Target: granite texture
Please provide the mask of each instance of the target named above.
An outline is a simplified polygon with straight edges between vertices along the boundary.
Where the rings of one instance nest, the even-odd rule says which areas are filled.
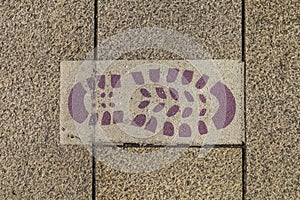
[[[59,63],[64,60],[81,60],[93,47],[93,16],[94,6],[92,1],[52,1],[40,2],[26,1],[14,2],[2,0],[0,8],[0,72],[1,76],[0,85],[1,96],[0,123],[0,199],[92,199],[92,172],[91,155],[81,146],[63,145],[59,144]],[[246,121],[247,133],[246,140],[247,150],[246,199],[300,199],[299,180],[300,175],[299,164],[299,115],[299,87],[300,68],[299,63],[299,0],[286,1],[246,0]],[[115,33],[133,28],[146,27],[158,27],[176,30],[194,39],[206,49],[214,59],[241,59],[241,1],[171,1],[116,1],[99,1],[99,26],[98,39],[99,43]],[[97,161],[97,199],[146,197],[159,198],[163,197],[188,199],[191,195],[197,199],[242,199],[242,182],[241,149],[215,149],[204,159],[196,158],[195,150],[191,149],[180,159],[158,171],[139,174],[134,174],[116,171]],[[144,50],[124,55],[121,59],[180,59],[176,56],[163,51]],[[144,148],[136,151],[150,151]]]
[[[247,194],[246,199],[300,199],[299,179],[300,175],[299,164],[300,141],[299,126],[300,107],[299,100],[300,89],[299,80],[300,75],[299,50],[299,30],[300,2],[295,0],[289,1],[246,1],[246,91],[247,97],[246,102],[247,114],[246,112],[247,122]]]
[[[137,173],[124,172],[110,168],[105,162],[97,162],[97,182],[96,187],[97,195],[97,199],[186,199],[241,199],[242,195],[242,166],[241,149],[212,149],[206,157],[202,158],[198,157],[199,149],[188,149],[182,156],[173,163],[166,166],[156,171]],[[128,148],[124,150],[135,152],[140,154],[158,150],[160,149],[138,148]],[[135,169],[135,157],[127,158],[132,160],[132,168]],[[150,164],[145,161],[136,163],[138,166]],[[123,162],[115,162],[114,167],[118,166],[122,167]],[[109,159],[115,159],[113,157]]]
[[[99,14],[98,21],[98,37],[99,43],[117,33],[131,29],[146,27],[156,27],[174,30],[189,37],[198,43],[210,54],[213,59],[232,59],[241,60],[241,2],[237,0],[232,1],[228,0],[222,2],[215,0],[211,1],[207,0],[194,1],[188,0],[177,0],[173,1],[163,0],[146,1],[140,0],[129,1],[129,0],[122,1],[116,0],[110,1],[109,0],[98,1],[99,6],[98,10]],[[165,51],[157,50],[148,50],[134,51],[124,55],[120,59],[180,59],[180,56]]]
[[[241,60],[241,1],[205,1],[143,1],[139,0],[131,1],[115,1],[98,1],[98,42],[99,44],[115,34],[135,28],[152,27],[156,27],[174,30],[189,37],[197,42],[210,54],[212,59],[230,59]],[[241,149],[215,149],[203,159],[196,158],[197,152],[195,149],[189,149],[186,155],[160,170],[152,172],[146,172],[139,174],[132,174],[113,169],[98,160],[97,165],[97,182],[96,187],[97,195],[97,199],[187,199],[191,198],[196,199],[241,199],[242,195],[242,170]],[[150,49],[143,49],[130,52],[122,55],[119,59],[182,59],[182,57],[164,50]],[[150,150],[146,148],[137,149],[137,153],[144,153]],[[121,165],[123,163],[118,163],[114,167]],[[114,156],[109,160],[115,160]],[[137,162],[142,165],[144,162]],[[108,149],[102,149],[104,152]]]
[[[0,1],[0,24],[1,28],[0,37],[0,70],[1,78],[0,82],[1,100],[0,117],[0,199],[91,199],[91,175],[92,167],[90,154],[82,146],[64,146],[59,143],[59,64],[62,60],[74,60],[83,59],[88,51],[93,50],[93,1],[47,1],[43,2],[23,1],[18,2],[6,1]]]

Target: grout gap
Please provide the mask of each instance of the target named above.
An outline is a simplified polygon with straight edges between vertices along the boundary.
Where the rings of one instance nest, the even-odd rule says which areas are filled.
[[[246,44],[245,46],[246,40],[246,25],[245,0],[242,0],[241,4],[242,8],[241,7],[242,15],[241,22],[242,46],[242,60],[244,64],[243,66],[244,68],[244,75],[243,73],[244,79],[244,103],[243,101],[244,109],[244,141],[242,147],[242,199],[245,200],[246,198],[246,175],[247,171],[246,170],[247,164],[247,160],[246,155],[247,157],[246,150],[246,135],[247,131],[246,126]]]
[[[110,147],[129,148],[196,148],[210,148],[214,149],[223,148],[230,148],[235,149],[233,148],[238,148],[242,149],[243,148],[243,144],[208,144],[200,146],[184,144],[172,145],[173,146],[154,144],[146,144],[132,143],[114,144],[105,144],[101,143],[103,144],[94,144],[96,145],[100,145],[103,147]]]
[[[95,159],[96,154],[95,147],[95,126],[94,129],[92,137],[92,200],[96,200],[96,157]],[[97,35],[98,31],[98,0],[94,0],[94,43],[93,45],[94,47],[93,56],[95,62],[97,59],[97,55],[98,37]],[[96,61],[95,63],[94,70],[95,72],[96,68]],[[95,92],[95,88],[93,92],[94,94]]]

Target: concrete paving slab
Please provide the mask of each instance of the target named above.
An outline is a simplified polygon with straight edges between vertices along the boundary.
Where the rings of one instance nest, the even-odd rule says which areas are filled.
[[[299,180],[299,158],[300,144],[299,125],[300,107],[299,100],[300,89],[299,80],[300,74],[299,51],[299,17],[300,13],[299,6],[299,1],[246,1],[246,68],[247,120],[247,136],[246,140],[247,148],[247,199],[300,199]]]
[[[213,149],[205,158],[199,158],[199,149],[188,149],[182,156],[173,163],[165,166],[158,170],[139,173],[133,173],[135,169],[143,166],[157,164],[154,157],[147,158],[142,162],[136,160],[137,156],[128,157],[126,161],[113,157],[109,157],[110,160],[114,160],[113,169],[107,165],[111,165],[106,162],[97,162],[97,183],[96,187],[97,193],[97,199],[187,199],[241,199],[242,193],[242,185],[241,149]],[[125,151],[132,152],[139,154],[146,154],[152,151],[160,151],[156,148],[126,148]],[[126,167],[124,163],[130,165],[131,172],[120,171],[121,167]],[[152,164],[150,159],[153,159]]]
[[[2,1],[0,9],[0,23],[3,30],[0,34],[0,72],[2,76],[0,84],[1,97],[0,124],[0,199],[90,199],[92,194],[91,156],[83,146],[60,145],[59,126],[59,65],[61,61],[72,60],[83,60],[87,52],[91,52],[93,44],[93,2],[61,1],[40,3],[29,1],[15,3]],[[299,85],[297,79],[299,75],[299,5],[298,1],[282,1],[277,2],[263,1],[246,1],[246,47],[247,138],[247,160],[246,199],[300,199],[299,182]],[[115,1],[99,1],[99,27],[98,37],[99,43],[118,32],[147,26],[174,29],[197,41],[210,54],[212,59],[241,59],[241,1],[159,1]],[[241,199],[242,181],[241,148],[233,149],[214,149],[203,159],[193,157],[198,153],[191,149],[183,157],[155,172],[146,172],[137,174],[118,171],[118,167],[123,167],[126,160],[108,168],[105,162],[97,162],[97,199],[140,197],[158,198],[179,197]],[[179,56],[162,50],[143,50],[125,54],[118,59],[162,59],[166,60],[183,59]],[[131,148],[132,152],[141,154],[156,150],[152,148]],[[143,168],[147,162],[138,162],[139,166],[129,165],[127,169]],[[115,159],[108,155],[107,159],[114,163]],[[104,152],[110,148],[98,148]]]
[[[0,199],[91,199],[91,173],[92,169],[91,156],[88,151],[79,146],[64,146],[59,143],[59,65],[62,60],[84,59],[86,53],[93,48],[93,3],[89,1],[54,1],[42,2],[24,1],[18,2],[2,1],[0,9],[0,22],[1,26],[0,41],[0,72],[1,76],[0,89],[1,93],[0,128]]]
[[[115,0],[111,1],[105,0],[103,1],[98,1],[99,6],[98,10],[99,14],[98,21],[98,39],[99,43],[115,34],[126,30],[145,27],[156,27],[174,30],[191,38],[201,45],[205,51],[209,53],[213,59],[228,59],[241,60],[241,3],[239,0],[229,1],[215,1],[203,0],[197,1],[179,0],[173,1],[163,0],[145,1],[141,0],[127,1],[121,1]],[[133,51],[124,55],[119,59],[181,59],[181,57],[164,50],[148,50]]]
[[[110,163],[109,168],[103,162],[97,161],[97,183],[96,187],[98,199],[108,199],[112,198],[121,199],[135,198],[162,199],[173,199],[177,198],[186,199],[192,197],[196,199],[211,198],[218,198],[241,199],[242,193],[242,182],[241,149],[215,149],[203,160],[192,157],[196,154],[194,150],[190,149],[187,154],[168,166],[158,171],[138,174],[127,173],[110,167],[124,167],[125,161],[130,169],[138,170],[133,166],[138,165],[143,168],[144,162],[140,160],[132,165],[127,162],[131,158],[114,151],[116,147],[108,148],[97,148],[97,159],[101,158]],[[241,60],[241,1],[228,1],[220,3],[219,1],[138,1],[98,1],[98,42],[100,46],[105,39],[111,40],[112,36],[118,33],[125,37],[129,35],[121,33],[133,29],[147,27],[175,30],[200,44],[209,55],[208,59],[222,59]],[[206,57],[190,54],[183,56],[167,49],[147,48],[126,52],[120,55],[116,47],[119,43],[118,39],[113,38],[112,45],[105,50],[112,50],[112,54],[106,57],[98,50],[98,59],[141,60],[169,60],[192,59],[207,59]],[[155,149],[139,148],[133,158],[137,158],[142,154]],[[176,50],[182,44],[174,44]],[[163,164],[153,160],[152,164]],[[118,164],[114,162],[119,159],[122,161]],[[134,40],[134,29],[131,35]],[[112,154],[103,153],[108,151]],[[134,45],[139,43],[138,39]]]

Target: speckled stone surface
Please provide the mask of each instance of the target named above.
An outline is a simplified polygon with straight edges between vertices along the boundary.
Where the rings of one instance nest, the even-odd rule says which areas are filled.
[[[91,199],[92,166],[90,154],[81,146],[64,146],[59,144],[59,63],[64,60],[81,60],[93,47],[93,2],[87,0],[83,2],[63,0],[39,3],[26,0],[20,2],[0,1],[0,72],[1,76],[0,85],[1,97],[0,120],[0,199]],[[299,114],[299,75],[299,0],[286,1],[246,0],[246,59],[247,159],[246,199],[300,199],[299,180],[300,173],[299,166]],[[99,44],[103,39],[126,29],[148,26],[174,29],[189,36],[198,42],[216,59],[241,59],[241,1],[236,1],[165,1],[107,1],[99,1]],[[116,197],[127,199],[131,196],[167,197],[179,195],[187,200],[190,195],[202,199],[241,199],[242,192],[241,169],[241,149],[215,149],[203,160],[196,158],[194,150],[190,150],[183,158],[157,172],[140,174],[132,174],[116,171],[97,161],[97,182],[96,187],[98,199],[110,199]],[[162,51],[148,51],[132,53],[121,57],[135,59],[179,59],[175,56]]]
[[[97,162],[97,183],[96,187],[97,193],[97,199],[241,199],[242,195],[242,185],[241,149],[212,149],[210,153],[204,158],[199,158],[198,153],[199,149],[189,149],[183,154],[181,158],[176,160],[173,164],[168,165],[157,171],[140,173],[128,173],[113,169],[107,166],[105,162]],[[150,151],[150,148],[143,149],[129,148],[126,150],[138,153],[145,153]],[[115,163],[115,166],[124,164],[122,163]],[[134,157],[131,164],[134,165]]]
[[[189,37],[197,42],[210,54],[212,59],[230,59],[241,60],[241,1],[235,1],[197,1],[143,1],[139,0],[133,1],[98,1],[99,6],[98,29],[98,42],[99,44],[113,35],[130,29],[146,27],[156,27],[175,30]],[[241,199],[242,195],[242,180],[241,149],[215,149],[204,159],[197,159],[195,150],[189,150],[187,154],[172,164],[160,170],[149,173],[133,174],[118,171],[106,166],[101,161],[97,162],[97,180],[96,189],[98,199],[135,199],[188,199],[192,197],[194,199]],[[182,59],[181,57],[163,50],[157,50],[137,50],[123,55],[119,59]],[[138,151],[143,154],[149,150],[142,148]]]
[[[0,87],[1,94],[0,123],[0,199],[91,199],[91,175],[92,167],[90,154],[82,146],[64,146],[59,143],[59,64],[61,60],[76,60],[84,58],[86,53],[93,49],[93,3],[89,1],[52,1],[36,3],[29,1],[14,2],[10,1],[1,1],[0,12],[0,24],[1,28],[0,37],[0,72],[1,76]]]
[[[247,185],[247,199],[300,199],[299,181],[300,171],[299,167],[300,137],[299,123],[300,109],[299,98],[300,90],[299,79],[300,75],[299,50],[299,28],[300,2],[295,0],[289,1],[246,1],[246,55],[247,67],[246,71],[247,115]]]
[[[146,27],[156,27],[174,30],[179,32],[189,37],[197,42],[210,54],[213,59],[232,59],[241,60],[241,2],[237,0],[232,1],[228,0],[222,2],[215,0],[211,1],[207,0],[194,1],[186,0],[177,0],[173,1],[165,0],[159,0],[149,1],[137,0],[131,1],[127,0],[123,1],[115,0],[112,1],[105,0],[99,1],[98,34],[99,43],[117,33],[130,29]],[[138,50],[124,55],[120,59],[180,59],[178,56],[164,51],[154,50],[146,50],[142,51]]]

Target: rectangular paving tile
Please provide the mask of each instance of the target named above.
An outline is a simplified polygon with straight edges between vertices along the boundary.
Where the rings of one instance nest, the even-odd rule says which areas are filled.
[[[98,60],[133,60],[137,62],[144,60],[155,60],[210,59],[229,59],[233,62],[241,61],[241,1],[228,1],[220,3],[219,1],[185,1],[181,0],[175,1],[114,1],[98,1],[99,6],[98,11],[98,42],[101,47],[98,51]],[[97,161],[97,179],[96,190],[98,199],[109,199],[113,198],[120,199],[136,198],[161,199],[187,199],[192,198],[197,199],[212,198],[241,199],[242,193],[242,182],[241,149],[215,149],[203,159],[195,158],[197,154],[195,150],[191,149],[181,158],[157,171],[138,173],[131,173],[141,168],[145,170],[154,165],[160,166],[166,164],[154,158],[162,158],[169,159],[176,158],[176,154],[167,158],[159,153],[154,153],[151,164],[144,161],[143,156],[148,157],[147,153],[158,149],[150,148],[127,148],[119,154],[119,149],[115,147],[103,147],[97,150],[97,158],[101,161]],[[178,36],[180,40],[172,40],[176,34],[172,34],[169,38],[156,28],[177,31],[187,37]],[[210,56],[204,55],[189,43],[190,39],[196,41]],[[162,38],[169,42],[162,46],[160,42],[151,43],[151,40],[158,41]],[[131,50],[141,44],[144,49]],[[132,29],[147,27],[140,32]],[[136,74],[136,81],[140,82],[139,74]],[[142,39],[140,33],[145,33],[145,39]],[[150,44],[156,44],[151,47],[145,45]],[[123,172],[119,169],[126,170],[130,172]],[[114,34],[120,34],[114,38]],[[106,43],[100,43],[107,39]],[[136,154],[131,155],[128,151]],[[182,42],[185,38],[187,42]]]
[[[89,1],[55,1],[39,3],[32,1],[13,2],[9,1],[2,1],[0,11],[0,23],[2,28],[0,34],[0,73],[2,78],[0,82],[1,100],[0,117],[0,199],[91,199],[92,166],[90,153],[81,146],[64,146],[60,144],[59,135],[59,88],[60,82],[59,65],[62,60],[75,60],[84,59],[86,52],[93,50],[93,2]]]
[[[300,13],[299,6],[299,1],[246,1],[246,36],[247,48],[246,55],[247,61],[246,68],[247,120],[247,199],[300,199],[299,180],[299,157],[300,145],[299,125],[300,107],[299,100],[300,96],[299,85],[300,70],[299,55],[299,17]]]
[[[145,1],[141,0],[127,1],[120,1],[116,0],[110,1],[106,0],[102,1],[98,1],[99,6],[98,10],[99,14],[98,19],[98,36],[99,44],[104,40],[109,38],[115,34],[137,28],[148,27],[156,27],[164,29],[173,30],[185,35],[194,40],[202,46],[204,50],[210,54],[213,59],[230,59],[241,60],[241,2],[238,0],[231,1],[203,0],[197,1],[179,0],[171,1],[165,0]],[[182,59],[182,56],[171,53],[167,51],[155,49],[149,50],[138,50],[122,55],[120,59]]]
[[[95,131],[96,143],[115,144],[132,143],[162,145],[170,144],[174,145],[187,144],[201,146],[215,144],[242,144],[244,136],[243,87],[243,63],[232,60],[215,60],[211,61],[205,60],[151,60],[120,60],[116,61],[98,61],[97,65],[90,61],[84,63],[78,62],[61,62],[60,114],[61,136],[62,143],[70,144],[91,143],[91,137]],[[171,74],[172,70],[176,73],[176,77]],[[207,70],[210,66],[215,70]],[[82,130],[78,136],[77,130]]]
[[[181,157],[176,159],[173,163],[169,159],[173,159],[180,151],[171,150],[169,156],[159,148],[125,148],[119,153],[117,149],[99,148],[97,154],[102,161],[97,162],[97,182],[96,187],[97,195],[97,199],[193,199],[241,199],[242,195],[242,184],[241,149],[212,149],[211,152],[204,157],[199,157],[199,149],[189,149],[184,152]],[[157,171],[147,171],[157,167]],[[117,156],[123,153],[127,156]],[[170,163],[165,165],[168,161]]]

